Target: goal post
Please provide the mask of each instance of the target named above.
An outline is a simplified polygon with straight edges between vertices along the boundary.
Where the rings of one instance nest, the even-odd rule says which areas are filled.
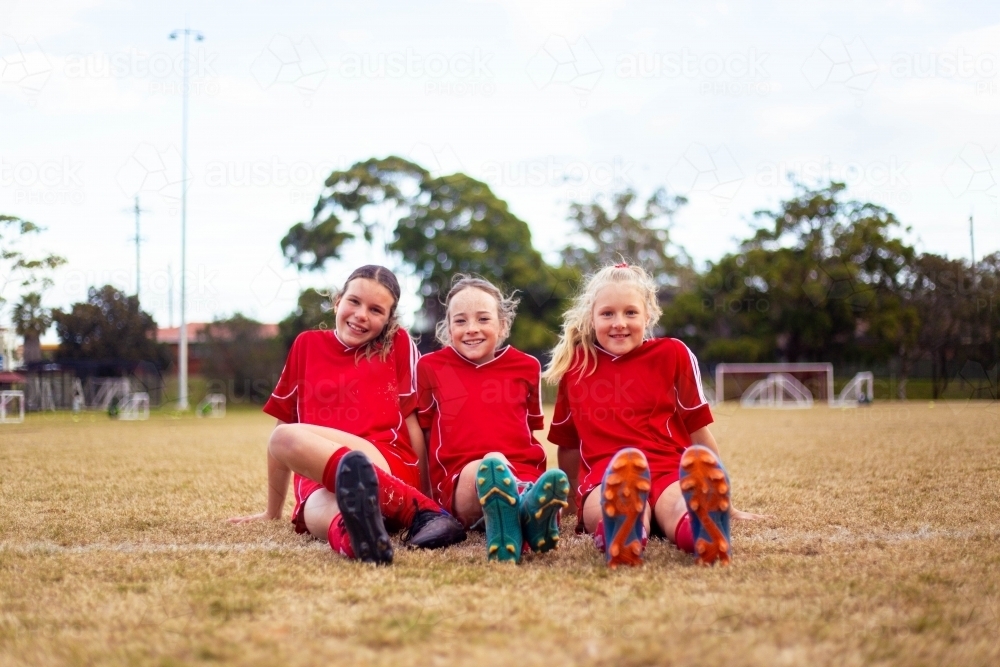
[[[12,423],[16,424],[24,422],[25,414],[25,396],[23,391],[19,390],[5,390],[0,392],[0,423]]]
[[[718,406],[727,400],[740,400],[747,391],[756,383],[778,374],[790,376],[807,389],[815,402],[831,404],[835,401],[833,367],[832,363],[826,362],[814,363],[722,363],[717,365],[715,371],[715,401]]]

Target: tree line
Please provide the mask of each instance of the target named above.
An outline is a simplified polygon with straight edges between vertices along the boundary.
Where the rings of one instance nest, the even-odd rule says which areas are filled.
[[[556,340],[563,311],[582,276],[606,264],[624,260],[641,264],[657,278],[664,313],[656,333],[682,338],[708,367],[718,362],[831,361],[837,367],[891,367],[899,379],[900,397],[905,396],[907,378],[918,369],[930,369],[932,396],[941,395],[964,363],[994,373],[1000,350],[1000,252],[970,262],[918,251],[904,239],[909,230],[886,207],[849,198],[843,183],[793,184],[793,194],[772,210],[755,211],[751,232],[733,251],[699,268],[671,238],[671,225],[687,199],[662,189],[645,198],[629,189],[571,205],[567,215],[573,231],[557,262],[548,262],[532,244],[530,228],[484,183],[462,173],[436,176],[409,160],[390,157],[359,162],[327,177],[310,219],[292,225],[279,243],[286,259],[301,272],[324,272],[353,243],[374,244],[387,237],[383,250],[402,270],[418,277],[422,301],[415,332],[428,334],[443,315],[443,297],[455,272],[473,273],[520,292],[523,300],[509,341],[518,348],[543,356]],[[107,286],[91,291],[88,303],[50,312],[41,309],[37,290],[27,293],[14,312],[18,332],[38,332],[50,317],[59,330],[62,357],[113,353],[92,341],[119,338],[127,331],[147,331],[156,324],[126,295]],[[282,345],[255,339],[256,323],[240,314],[215,322],[228,336],[209,338],[207,374],[250,379],[279,373],[283,352],[300,331],[332,325],[329,295],[309,288],[300,295],[296,309],[279,324]],[[109,304],[144,321],[128,326]]]

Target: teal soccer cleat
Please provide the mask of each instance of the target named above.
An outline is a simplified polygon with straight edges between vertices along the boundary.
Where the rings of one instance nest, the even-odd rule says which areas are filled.
[[[562,470],[554,469],[546,472],[522,494],[520,504],[520,517],[524,539],[533,551],[544,552],[554,549],[558,545],[559,537],[558,511],[568,506],[568,498],[570,487],[568,478]]]
[[[519,503],[517,485],[517,481],[504,461],[496,458],[487,458],[482,461],[477,472],[476,485],[479,499],[482,506],[485,522],[487,550],[487,558],[491,560],[520,562],[523,540],[518,507]]]

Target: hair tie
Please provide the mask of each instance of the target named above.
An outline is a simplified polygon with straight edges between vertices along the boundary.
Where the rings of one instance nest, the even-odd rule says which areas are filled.
[[[614,268],[618,269],[629,268],[629,266],[627,262],[623,262],[618,264],[614,265]]]

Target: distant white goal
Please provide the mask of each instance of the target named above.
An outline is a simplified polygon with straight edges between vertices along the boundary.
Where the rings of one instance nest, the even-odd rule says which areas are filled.
[[[118,418],[121,420],[149,420],[149,397],[147,392],[137,392],[127,397],[122,403],[119,408]]]
[[[0,423],[23,423],[25,414],[25,403],[24,392],[20,390],[6,390],[0,392]]]
[[[811,402],[833,404],[835,399],[833,377],[833,365],[829,363],[740,363],[728,364],[718,364],[715,373],[715,402],[718,406],[728,400],[741,400],[753,388],[753,396],[747,396],[748,402],[755,402],[756,407],[763,407],[761,401],[767,402],[770,397],[781,402],[781,407],[803,407],[804,399],[796,399],[804,388]],[[776,376],[785,376],[781,380]]]
[[[740,398],[741,407],[792,408],[812,408],[814,399],[808,389],[791,375],[783,373],[773,373],[751,385]]]
[[[845,386],[832,404],[838,407],[855,407],[872,403],[874,399],[874,377],[872,372],[858,372]]]
[[[196,416],[203,417],[221,418],[226,416],[226,395],[219,393],[213,393],[207,395],[198,405],[196,409]]]

